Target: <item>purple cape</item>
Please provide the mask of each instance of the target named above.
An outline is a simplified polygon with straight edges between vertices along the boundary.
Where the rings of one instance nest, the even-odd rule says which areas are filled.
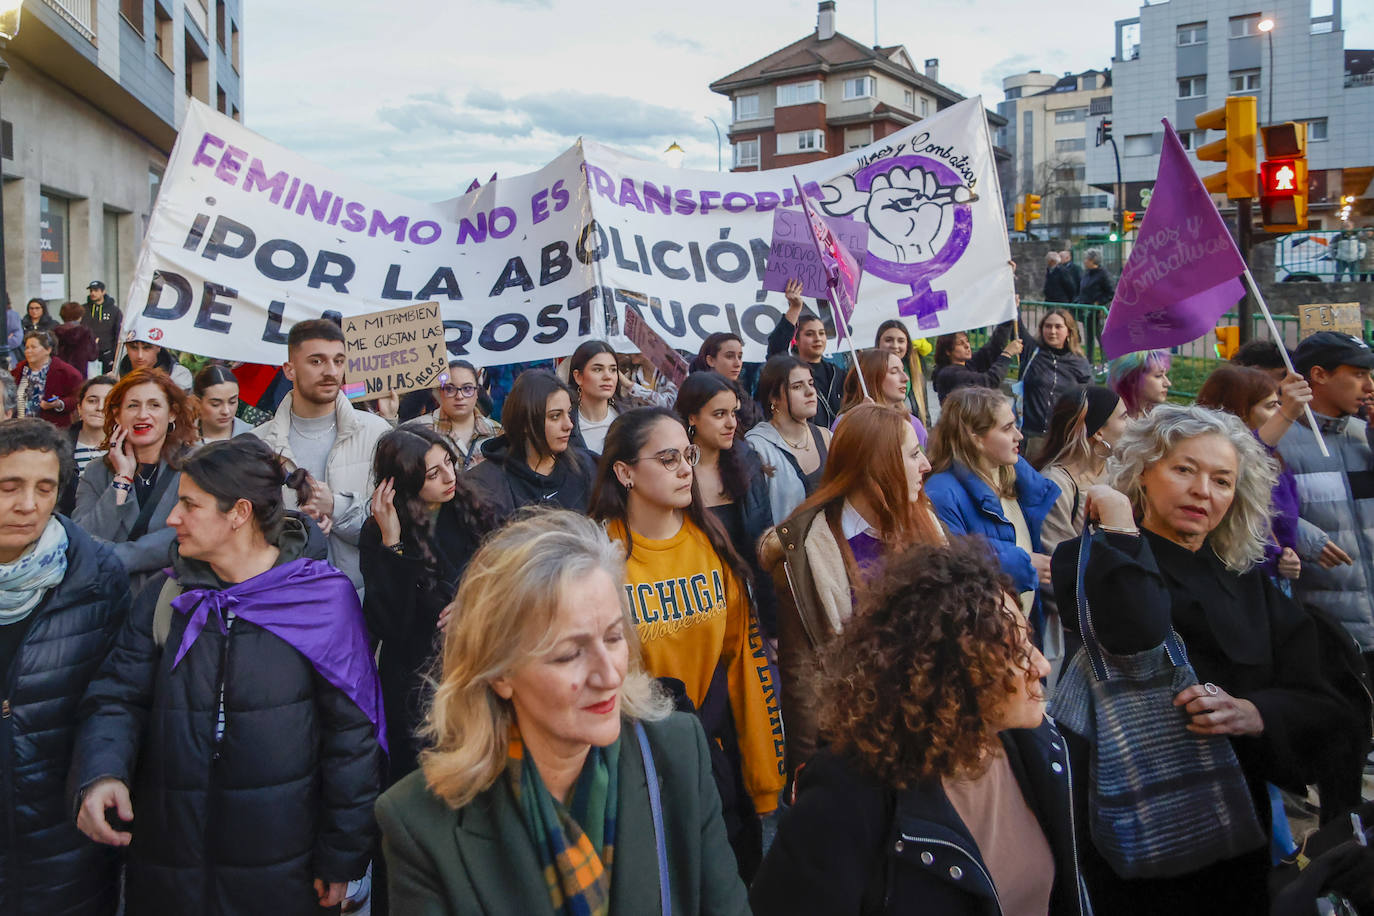
[[[174,610],[189,617],[172,669],[176,668],[214,614],[220,633],[227,633],[224,610],[277,636],[306,657],[320,675],[350,698],[373,721],[380,746],[387,751],[385,723],[379,681],[357,594],[348,578],[326,562],[300,558],[223,589],[190,589],[171,601]]]

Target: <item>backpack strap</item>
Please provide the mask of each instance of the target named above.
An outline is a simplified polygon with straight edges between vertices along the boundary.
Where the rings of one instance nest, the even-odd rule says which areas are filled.
[[[152,629],[155,645],[160,649],[164,647],[170,632],[173,612],[172,601],[181,595],[184,590],[179,581],[169,576],[163,584],[159,592],[155,608]]]

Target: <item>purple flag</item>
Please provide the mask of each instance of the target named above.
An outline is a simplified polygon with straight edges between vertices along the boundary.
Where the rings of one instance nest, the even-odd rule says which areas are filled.
[[[1243,298],[1245,290],[1239,278],[1247,268],[1228,229],[1189,160],[1172,126],[1164,119],[1165,135],[1156,182],[1135,244],[1117,286],[1101,338],[1103,353],[1110,358],[1141,350],[1170,348],[1196,339],[1211,331],[1219,317]]]
[[[171,668],[175,669],[213,616],[221,633],[227,633],[224,617],[225,610],[276,635],[303,655],[324,678],[351,699],[374,724],[379,744],[387,751],[386,732],[380,686],[357,593],[346,575],[324,562],[301,557],[221,590],[191,589],[171,601],[173,609],[189,618]]]
[[[820,211],[813,200],[806,195],[799,180],[794,177],[799,198],[810,225],[822,266],[828,274],[832,305],[843,315],[843,321],[836,320],[837,338],[843,338],[853,313],[857,297],[857,291],[862,274],[862,268],[829,224],[829,220]]]

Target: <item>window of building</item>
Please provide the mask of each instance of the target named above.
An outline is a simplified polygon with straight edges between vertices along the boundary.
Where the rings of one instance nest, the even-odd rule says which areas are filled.
[[[1177,26],[1177,43],[1180,47],[1207,43],[1207,26],[1205,22],[1201,22]]]
[[[777,135],[777,154],[782,155],[804,152],[825,151],[825,139],[824,132],[820,130],[807,130],[801,131],[781,133]]]
[[[102,278],[108,289],[122,290],[123,286],[120,279],[119,248],[119,213],[106,208],[103,212],[103,230],[102,234],[104,262]]]
[[[821,81],[817,80],[804,82],[779,85],[777,89],[777,106],[780,107],[818,102],[823,98]]]
[[[734,100],[734,120],[739,121],[754,119],[758,117],[759,111],[759,98],[757,94],[737,95]]]
[[[1307,120],[1307,141],[1324,141],[1328,139],[1328,119],[1326,118]]]
[[[1073,108],[1071,109],[1062,109],[1055,112],[1055,123],[1077,123],[1086,120],[1088,110],[1085,108]]]
[[[231,48],[230,52],[231,60],[231,65],[236,73],[241,72],[241,49],[240,32],[237,26],[231,22],[230,26],[231,40]]]
[[[1122,154],[1128,157],[1153,155],[1155,151],[1154,138],[1153,134],[1138,134],[1136,135],[1127,135],[1124,139]]]
[[[1229,33],[1231,38],[1240,38],[1261,35],[1259,24],[1262,18],[1260,12],[1241,16],[1229,18]]]
[[[1085,174],[1085,166],[1081,165],[1076,165],[1072,166],[1063,166],[1055,169],[1053,173],[1053,177],[1055,181],[1064,182],[1072,182],[1084,180]]]
[[[756,138],[747,140],[742,140],[733,144],[734,160],[734,167],[757,167],[759,163],[759,140]]]
[[[217,86],[217,94],[216,98],[217,110],[222,113],[228,114],[228,105],[227,94],[225,90],[222,86]]]
[[[164,9],[161,3],[155,2],[153,7],[155,22],[155,46],[156,56],[170,69],[174,69],[175,64],[173,55],[174,44],[173,21],[171,14]]]
[[[155,167],[150,167],[148,172],[149,206],[150,211],[154,207],[158,198],[163,177],[163,170]]]
[[[1178,79],[1178,98],[1182,99],[1193,98],[1204,98],[1206,94],[1206,76],[1195,76]]]
[[[1007,100],[1018,99],[1022,97],[1022,87],[1014,87],[1009,89],[1005,90],[1004,95]]]
[[[913,91],[908,89],[903,91],[903,106],[906,110],[914,112],[915,110],[915,96]]]
[[[1185,150],[1195,150],[1205,143],[1205,131],[1201,130],[1183,130],[1178,132],[1178,136],[1182,145]]]
[[[144,7],[143,0],[120,0],[120,13],[126,21],[137,30],[141,36],[144,31]]]
[[[1229,76],[1230,82],[1229,94],[1240,94],[1256,92],[1260,89],[1261,81],[1261,72],[1257,69],[1238,71],[1231,71]]]
[[[227,30],[225,0],[215,0],[216,24],[216,40],[222,52],[227,50],[226,36]]]
[[[876,93],[876,79],[870,75],[846,80],[843,86],[843,99],[848,100],[873,97]]]
[[[920,101],[920,114],[922,118],[928,116],[929,110],[929,99],[923,97]]]
[[[191,34],[188,30],[184,37],[184,74],[186,94],[208,104],[210,100],[209,62],[205,53],[201,51]]]
[[[69,204],[67,199],[40,192],[40,296],[50,301],[66,302],[69,297],[69,267],[70,239]]]
[[[845,133],[845,150],[851,150],[860,149],[871,144],[873,140],[873,130],[872,125],[855,128],[846,128]]]
[[[1085,138],[1072,138],[1070,139],[1060,139],[1055,141],[1055,149],[1056,153],[1063,153],[1081,151],[1085,150]]]

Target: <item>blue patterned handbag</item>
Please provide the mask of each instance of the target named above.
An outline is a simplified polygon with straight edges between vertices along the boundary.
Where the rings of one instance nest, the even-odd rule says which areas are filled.
[[[1199,682],[1180,639],[1172,628],[1162,645],[1138,654],[1119,656],[1104,652],[1096,637],[1083,583],[1091,546],[1091,526],[1080,540],[1076,585],[1079,631],[1084,644],[1065,667],[1048,709],[1052,718],[1090,743],[1089,829],[1095,848],[1122,878],[1154,878],[1179,876],[1260,847],[1266,842],[1245,780],[1229,738],[1189,733],[1187,712],[1171,703],[1178,692]]]

